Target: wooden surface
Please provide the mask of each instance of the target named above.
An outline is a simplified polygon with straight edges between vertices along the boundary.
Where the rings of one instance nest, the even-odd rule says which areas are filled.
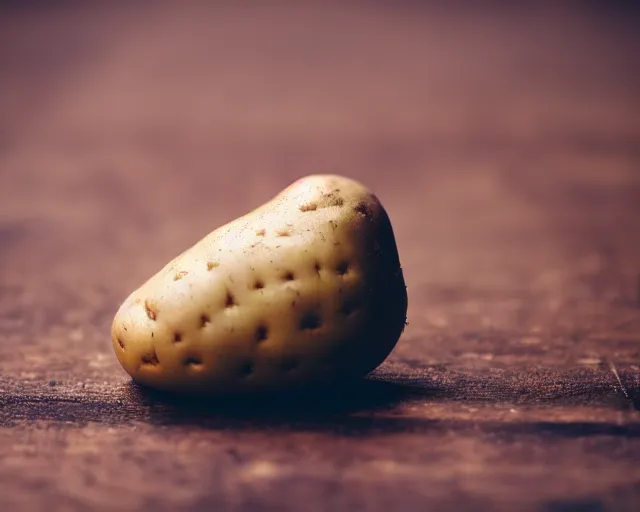
[[[637,14],[630,3],[460,7],[403,2],[353,4],[349,9],[326,3],[148,7],[88,8],[65,2],[59,7],[5,5],[0,12],[0,510],[493,510],[640,510],[640,121]],[[392,218],[409,292],[409,325],[393,354],[370,379],[348,389],[250,404],[182,402],[150,394],[133,385],[112,354],[108,326],[123,298],[167,261],[214,228],[265,201],[297,177],[316,172],[335,172],[359,178],[378,194]]]

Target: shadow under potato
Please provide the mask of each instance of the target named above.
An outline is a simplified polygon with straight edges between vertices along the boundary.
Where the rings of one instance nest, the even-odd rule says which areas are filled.
[[[285,421],[295,419],[328,418],[332,416],[389,409],[413,396],[424,396],[428,390],[394,382],[366,379],[358,379],[330,386],[307,388],[254,395],[219,396],[211,395],[187,395],[155,390],[131,382],[127,393],[130,401],[139,402],[168,419],[183,422],[193,420],[199,421],[207,417],[224,417],[250,420],[254,422],[262,420],[272,420]]]
[[[391,412],[397,404],[413,401],[423,402],[438,395],[440,390],[400,383],[366,378],[338,386],[303,390],[261,396],[227,398],[217,397],[188,397],[148,389],[133,383],[129,383],[129,399],[142,405],[147,414],[145,421],[157,425],[185,425],[208,429],[260,430],[265,429],[328,432],[336,435],[350,437],[373,434],[391,434],[403,432],[421,432],[427,436],[453,432],[487,432],[507,442],[526,436],[578,438],[604,435],[616,437],[640,437],[640,424],[622,426],[605,423],[540,421],[508,423],[475,416],[465,419],[411,417],[401,413],[397,415],[376,414],[376,412]]]
[[[137,404],[145,411],[145,422],[153,425],[184,426],[216,430],[235,430],[239,431],[264,430],[322,432],[344,437],[354,437],[374,434],[390,434],[412,430],[439,429],[438,421],[427,419],[412,420],[401,415],[394,417],[376,413],[393,411],[396,406],[411,400],[423,400],[430,392],[424,388],[418,388],[405,384],[365,378],[322,388],[309,388],[270,394],[231,397],[197,396],[188,396],[148,389],[133,382],[128,384],[127,402]]]

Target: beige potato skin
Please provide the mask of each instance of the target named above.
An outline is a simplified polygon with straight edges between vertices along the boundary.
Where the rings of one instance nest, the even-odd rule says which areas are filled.
[[[219,228],[177,257],[128,297],[117,311],[111,328],[114,351],[125,370],[139,383],[159,389],[222,393],[242,393],[333,381],[347,377],[361,377],[377,367],[393,349],[406,323],[407,294],[391,224],[383,207],[372,193],[355,180],[333,175],[314,175],[296,181],[263,206]]]

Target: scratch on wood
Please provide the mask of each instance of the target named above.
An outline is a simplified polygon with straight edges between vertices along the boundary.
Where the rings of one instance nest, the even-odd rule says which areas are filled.
[[[627,390],[624,385],[614,364],[612,360],[609,361],[609,366],[613,374],[618,382],[623,393],[625,397],[629,400],[631,400],[631,398],[628,393]]]

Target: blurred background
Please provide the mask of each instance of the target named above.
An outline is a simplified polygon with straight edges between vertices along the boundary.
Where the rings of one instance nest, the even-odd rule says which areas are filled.
[[[0,507],[9,510],[132,510],[145,505],[156,510],[203,510],[271,504],[274,510],[376,509],[463,510],[478,504],[499,510],[604,510],[604,504],[638,503],[640,314],[640,10],[635,2],[431,2],[409,1],[138,2],[20,1],[0,1],[0,489]],[[311,173],[338,173],[360,180],[378,195],[392,219],[409,293],[409,324],[393,353],[376,374],[388,387],[373,388],[368,399],[388,408],[380,412],[355,395],[357,414],[322,414],[276,428],[255,423],[227,423],[218,416],[185,415],[141,396],[113,356],[108,327],[120,302],[165,263],[213,229],[263,203],[294,180]],[[377,390],[405,397],[388,405]]]
[[[558,310],[567,300],[602,299],[605,293],[631,301],[635,298],[639,217],[640,120],[637,9],[632,2],[277,2],[3,2],[0,12],[0,235],[4,284],[12,290],[7,303],[15,330],[58,327],[75,303],[100,326],[92,336],[99,347],[118,302],[152,272],[214,228],[264,202],[296,178],[313,173],[340,173],[360,180],[379,195],[393,220],[411,296],[409,332],[419,337],[427,330],[451,323],[452,311],[438,310],[438,301],[457,294],[513,300],[542,297]],[[516,314],[486,311],[475,306],[460,313],[475,326],[506,326]],[[611,290],[583,287],[582,274],[599,275],[606,267]],[[86,317],[73,320],[85,331]]]

